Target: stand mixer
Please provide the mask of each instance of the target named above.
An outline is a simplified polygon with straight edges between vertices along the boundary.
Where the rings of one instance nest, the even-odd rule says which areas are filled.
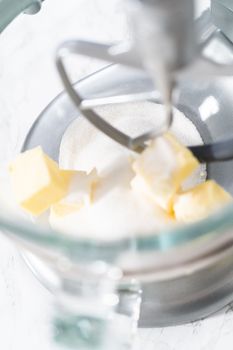
[[[232,162],[217,163],[220,160],[231,160],[233,156],[233,146],[230,109],[232,99],[227,94],[218,99],[218,118],[225,110],[226,125],[216,128],[211,118],[206,121],[202,114],[198,119],[193,111],[199,110],[200,102],[212,96],[212,100],[217,99],[222,87],[220,82],[210,84],[209,81],[218,76],[228,76],[233,72],[232,63],[214,61],[210,50],[214,42],[222,43],[232,51],[231,45],[210,21],[209,13],[194,22],[194,10],[192,1],[173,1],[152,1],[129,2],[128,9],[132,23],[134,38],[130,43],[109,45],[73,40],[61,45],[57,53],[56,63],[67,92],[57,97],[41,115],[31,129],[24,143],[23,151],[40,144],[49,155],[57,160],[62,135],[73,120],[77,118],[77,110],[103,132],[121,144],[135,151],[140,151],[146,147],[146,142],[169,128],[172,122],[172,104],[181,110],[195,125],[204,141],[204,145],[190,147],[193,153],[203,162],[208,162],[208,177],[213,177],[232,192]],[[144,327],[171,325],[192,321],[208,315],[232,301],[233,282],[232,269],[233,262],[232,253],[232,214],[230,210],[220,218],[212,219],[204,224],[196,224],[189,228],[185,227],[177,233],[167,232],[147,240],[121,242],[114,246],[93,248],[93,244],[73,244],[66,239],[59,241],[59,248],[72,262],[77,250],[78,254],[89,258],[109,261],[120,264],[124,277],[124,284],[132,279],[139,281],[142,292],[142,300],[140,325]],[[149,132],[134,139],[114,128],[92,109],[98,106],[144,100],[160,102],[165,104],[166,116],[163,128]],[[42,282],[49,287],[52,283],[51,273],[47,271],[47,266],[57,275],[64,275],[57,265],[57,260],[50,259],[42,250],[42,246],[32,249],[34,239],[40,241],[39,233],[34,232],[34,238],[29,238],[26,227],[21,230],[22,238],[17,237],[17,227],[8,224],[0,217],[0,225],[12,233],[12,238],[26,249],[25,259]],[[70,81],[65,64],[65,57],[71,53],[85,55],[120,64],[111,66],[73,85]],[[39,1],[19,3],[13,0],[5,0],[0,3],[0,21],[5,26],[15,14],[27,8],[28,13],[36,12],[40,7]],[[145,261],[130,270],[129,266],[125,267],[123,256],[128,255],[134,261]],[[53,129],[55,124],[57,128],[52,141],[44,136],[49,129]],[[202,88],[199,83],[204,78],[208,83]],[[119,289],[124,297],[124,287]],[[200,240],[194,240],[200,234]],[[4,21],[1,21],[4,12]]]

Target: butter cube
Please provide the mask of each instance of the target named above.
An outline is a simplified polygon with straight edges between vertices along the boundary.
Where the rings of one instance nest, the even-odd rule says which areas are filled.
[[[37,147],[33,149],[20,154],[10,165],[9,169],[10,173],[12,189],[18,203],[23,208],[28,212],[34,215],[39,215],[45,211],[54,203],[62,199],[66,194],[68,190],[72,176],[75,175],[73,171],[60,170],[57,163],[47,156],[43,151],[41,147]]]
[[[216,210],[232,201],[232,196],[227,192],[213,180],[207,180],[207,181],[198,185],[193,189],[181,194],[177,196],[174,202],[174,210],[175,216],[177,220],[186,223],[191,222],[196,220],[200,220],[212,213]]]
[[[56,203],[51,206],[50,215],[50,220],[52,216],[53,218],[57,217],[63,217],[74,213],[79,211],[82,208],[83,204],[84,203],[71,203],[63,202],[60,202]]]
[[[142,177],[145,194],[150,196],[156,203],[169,213],[172,213],[173,198],[185,179],[199,166],[199,163],[192,153],[173,136],[169,133],[167,133],[163,136],[159,137],[152,141],[148,147],[138,156],[133,164],[133,168],[138,177]]]
[[[95,194],[95,190],[99,180],[96,169],[94,169],[88,174],[83,171],[76,171],[71,180],[67,194],[62,200],[56,203],[51,206],[50,215],[50,220],[55,221],[57,216],[57,218],[73,214],[78,211],[84,206],[89,205],[94,201]]]
[[[156,197],[152,191],[150,189],[143,177],[137,175],[132,179],[131,184],[131,189],[139,194],[145,195],[148,198],[146,199],[150,199],[154,202],[156,202]]]

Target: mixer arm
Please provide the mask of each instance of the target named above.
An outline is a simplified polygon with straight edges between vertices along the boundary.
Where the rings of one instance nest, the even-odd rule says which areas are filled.
[[[143,68],[141,60],[136,49],[132,49],[131,44],[128,42],[116,44],[104,44],[90,41],[82,40],[70,40],[62,44],[59,50],[60,54],[62,49],[63,54],[69,53],[73,54],[82,55],[94,58],[113,63],[121,64],[135,68]]]
[[[137,50],[131,46],[128,42],[121,44],[105,44],[82,40],[70,40],[61,45],[59,50],[61,55],[68,54],[68,53],[87,56],[105,61],[124,65],[138,69],[143,69],[143,65]],[[198,79],[209,78],[219,76],[229,76],[233,75],[233,64],[220,64],[200,54],[195,60],[191,62],[189,66],[183,67],[174,72],[175,80],[179,81],[191,79],[193,76]]]

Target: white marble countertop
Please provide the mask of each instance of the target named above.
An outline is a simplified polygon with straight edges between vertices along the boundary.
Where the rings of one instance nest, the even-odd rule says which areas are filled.
[[[0,163],[4,164],[18,149],[27,130],[35,118],[46,105],[62,88],[55,69],[53,59],[53,54],[57,44],[65,38],[80,37],[106,41],[119,40],[128,36],[126,21],[122,7],[123,0],[69,0],[69,7],[67,1],[46,0],[41,13],[33,17],[27,16],[20,16],[0,37]],[[0,236],[0,348],[6,350],[15,350],[19,349],[30,350],[50,350],[55,347],[47,340],[50,328],[49,316],[52,303],[52,297],[49,293],[33,276],[23,262],[21,257],[15,247],[4,237]],[[140,348],[148,350],[200,350],[231,350],[233,341],[233,315],[230,306],[220,313],[208,319],[183,326],[158,329],[140,330],[139,334]],[[77,72],[72,72],[75,79],[95,69],[101,65],[89,59],[87,63],[79,59]]]

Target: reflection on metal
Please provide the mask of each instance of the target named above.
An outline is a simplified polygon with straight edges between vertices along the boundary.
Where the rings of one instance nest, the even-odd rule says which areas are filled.
[[[205,121],[210,117],[215,114],[219,111],[219,104],[217,100],[214,96],[208,96],[203,102],[200,106],[199,108],[200,116],[203,122],[204,121]]]

